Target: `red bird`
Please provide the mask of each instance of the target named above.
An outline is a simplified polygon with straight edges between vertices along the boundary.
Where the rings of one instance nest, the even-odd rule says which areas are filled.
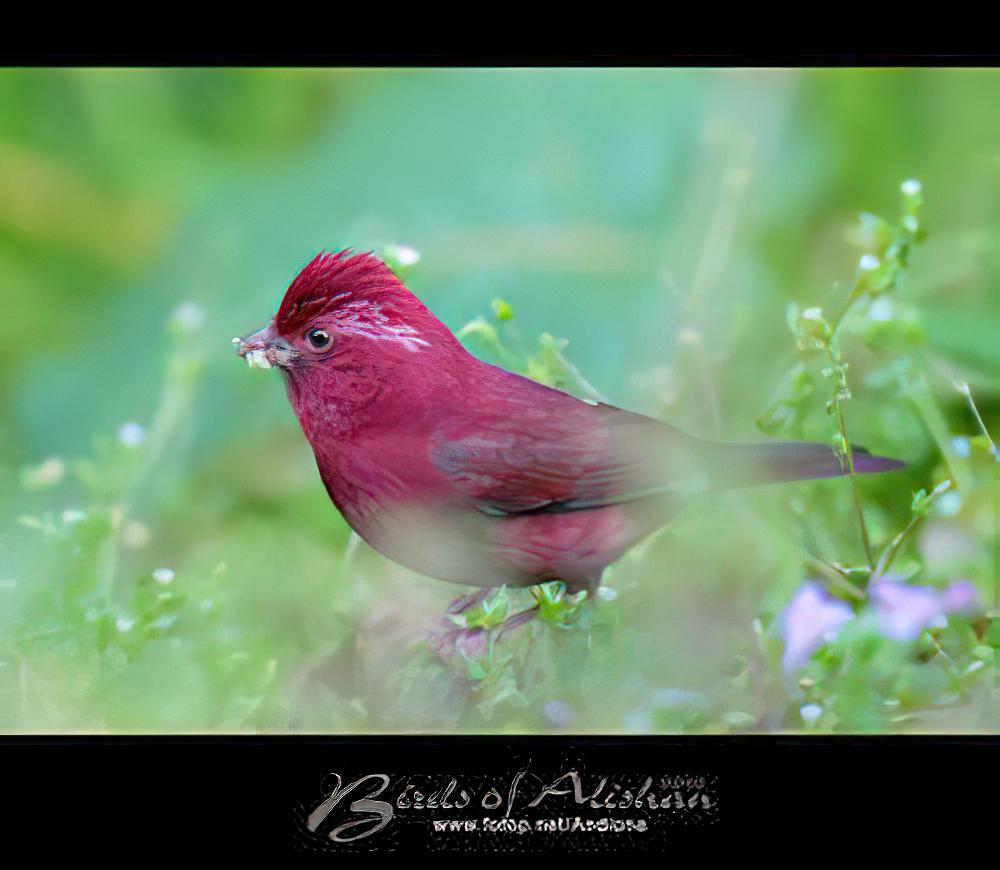
[[[803,442],[744,444],[703,441],[649,417],[579,398],[476,359],[382,262],[372,254],[341,251],[317,255],[291,283],[271,324],[235,344],[249,364],[281,369],[291,405],[310,444],[330,498],[358,534],[380,553],[418,572],[452,582],[476,586],[531,585],[555,578],[572,590],[596,588],[604,568],[661,525],[693,494],[736,486],[842,475],[842,465],[831,447]],[[860,452],[855,455],[856,472],[878,472],[902,467],[902,463]]]

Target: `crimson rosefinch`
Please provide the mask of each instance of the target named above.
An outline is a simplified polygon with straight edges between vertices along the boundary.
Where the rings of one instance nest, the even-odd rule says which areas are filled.
[[[652,418],[574,396],[476,359],[374,254],[342,252],[315,256],[292,282],[271,324],[235,344],[249,364],[281,369],[291,405],[310,444],[329,496],[354,530],[376,550],[413,570],[445,580],[474,586],[531,585],[555,578],[572,590],[597,587],[604,568],[669,519],[680,505],[697,493],[737,486],[842,475],[842,462],[829,446],[804,442],[726,443],[701,440]],[[856,472],[879,472],[903,467],[901,462],[857,451],[854,462]]]

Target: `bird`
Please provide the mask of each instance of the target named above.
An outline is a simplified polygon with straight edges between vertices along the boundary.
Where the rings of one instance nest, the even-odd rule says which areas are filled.
[[[315,457],[319,475],[330,499],[354,531],[376,551],[417,573],[470,587],[530,586],[558,579],[570,593],[597,591],[605,568],[665,523],[697,495],[740,487],[847,474],[843,458],[828,445],[800,441],[745,443],[702,439],[651,417],[573,395],[476,358],[375,253],[347,249],[316,254],[290,283],[272,320],[260,330],[233,340],[238,354],[251,366],[280,370],[290,404]],[[901,469],[904,463],[857,449],[853,456],[853,472],[870,473]]]

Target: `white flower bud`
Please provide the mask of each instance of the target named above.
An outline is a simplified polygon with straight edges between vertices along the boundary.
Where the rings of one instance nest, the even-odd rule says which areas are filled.
[[[155,582],[162,584],[169,584],[174,580],[175,576],[174,571],[168,568],[158,568],[151,573]]]
[[[192,301],[184,301],[176,307],[171,316],[171,322],[185,332],[191,332],[197,330],[203,325],[205,318],[203,307]]]
[[[143,426],[135,422],[125,422],[118,429],[117,436],[120,443],[124,446],[131,448],[135,448],[142,444],[146,436],[146,431]]]
[[[804,705],[800,709],[800,715],[803,721],[808,725],[812,725],[819,719],[823,712],[822,706],[818,704],[813,703]]]

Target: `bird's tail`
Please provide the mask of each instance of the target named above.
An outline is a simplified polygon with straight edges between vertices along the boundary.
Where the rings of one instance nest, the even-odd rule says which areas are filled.
[[[708,464],[713,482],[722,487],[735,487],[839,476],[848,473],[847,464],[830,446],[812,442],[766,442],[762,443],[711,443],[708,453]],[[875,473],[902,469],[906,464],[898,460],[873,455],[863,448],[852,447],[854,473]]]

